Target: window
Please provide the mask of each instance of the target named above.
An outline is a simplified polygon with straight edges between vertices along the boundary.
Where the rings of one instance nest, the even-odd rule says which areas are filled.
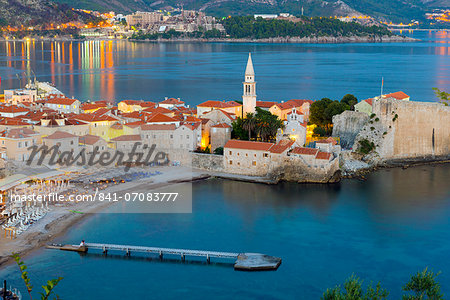
[[[264,153],[264,158],[267,158],[268,157],[268,153]]]
[[[232,151],[229,151],[229,155],[232,155]]]
[[[231,166],[233,164],[232,160],[230,160],[229,163]]]
[[[173,139],[173,134],[172,135],[171,133],[170,138]]]
[[[256,157],[256,154],[254,154],[254,157]]]
[[[248,153],[246,153],[246,157],[248,157]]]
[[[188,136],[187,134],[186,139],[189,139],[189,135]]]
[[[156,138],[156,134],[155,135],[154,133],[153,138]]]
[[[252,164],[254,166],[256,166],[256,161],[253,161]]]
[[[18,148],[21,148],[22,147],[22,143],[20,142],[18,142]]]
[[[237,165],[240,166],[240,162],[238,162]]]
[[[71,141],[70,144],[73,145],[74,143],[75,142]]]

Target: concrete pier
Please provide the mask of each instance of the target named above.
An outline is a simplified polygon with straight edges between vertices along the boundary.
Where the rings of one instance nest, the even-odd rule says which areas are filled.
[[[239,270],[253,271],[262,270],[276,270],[281,263],[281,258],[274,257],[257,253],[241,253],[199,250],[180,249],[125,245],[110,244],[92,243],[87,243],[82,248],[78,245],[71,245],[51,244],[46,247],[50,249],[57,249],[67,251],[86,252],[89,250],[101,250],[106,256],[109,251],[117,251],[125,253],[126,256],[130,256],[132,252],[141,253],[150,253],[157,254],[161,260],[162,260],[165,255],[172,255],[180,257],[181,261],[185,262],[186,256],[195,257],[202,257],[206,258],[206,262],[209,264],[212,258],[232,259],[235,260],[234,269]]]

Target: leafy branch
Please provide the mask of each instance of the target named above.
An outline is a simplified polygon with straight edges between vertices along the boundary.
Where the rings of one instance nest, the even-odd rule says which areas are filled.
[[[32,295],[33,287],[31,284],[31,280],[27,271],[27,267],[23,261],[18,253],[12,253],[11,257],[14,259],[17,264],[19,268],[21,273],[21,277],[25,284],[29,295],[31,300],[33,299]],[[60,277],[56,279],[49,280],[46,285],[41,287],[45,291],[40,293],[41,297],[41,300],[48,300],[51,295],[52,295],[53,291],[58,284],[58,283],[64,278]],[[55,294],[56,299],[59,299],[59,296]]]

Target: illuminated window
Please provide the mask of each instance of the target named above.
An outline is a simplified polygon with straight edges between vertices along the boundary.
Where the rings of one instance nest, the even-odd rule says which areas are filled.
[[[256,161],[253,161],[252,164],[254,166],[256,166]]]

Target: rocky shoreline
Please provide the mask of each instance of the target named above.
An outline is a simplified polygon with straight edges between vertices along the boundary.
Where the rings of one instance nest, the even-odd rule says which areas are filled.
[[[245,38],[241,39],[219,38],[203,39],[205,38],[178,38],[172,39],[142,40],[128,39],[132,42],[151,42],[155,43],[160,42],[194,42],[217,43],[306,43],[324,44],[329,43],[374,43],[405,42],[409,42],[420,41],[417,39],[396,35],[391,36],[359,36],[337,37],[306,37],[302,38],[298,37],[281,37],[261,39],[255,39]]]
[[[175,43],[184,42],[207,43],[276,43],[321,44],[344,43],[380,43],[403,42],[409,42],[420,41],[420,40],[404,36],[395,35],[391,36],[359,36],[337,37],[328,36],[318,37],[282,37],[259,39],[244,38],[240,39],[222,38],[212,38],[208,39],[202,38],[179,38],[150,40],[148,39],[144,40],[128,39],[125,41],[134,42],[138,42],[145,43],[149,42],[153,43],[164,42],[170,42]],[[68,37],[60,37],[56,38],[52,37],[31,37],[32,39],[44,41],[58,41],[63,42],[86,41],[96,40],[105,41],[112,39],[105,37],[100,37],[81,39],[76,39]],[[24,42],[30,39],[20,39],[8,40],[1,37],[0,41],[9,41]]]

